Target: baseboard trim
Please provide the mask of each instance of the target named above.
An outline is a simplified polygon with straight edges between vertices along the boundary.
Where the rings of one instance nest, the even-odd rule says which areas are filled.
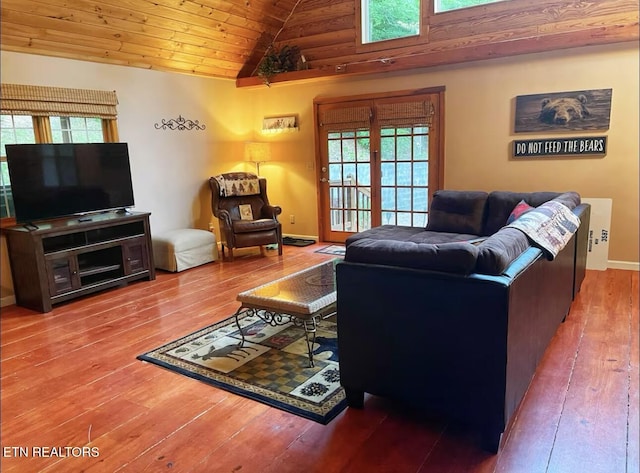
[[[609,260],[606,266],[610,269],[617,269],[635,271],[640,271],[640,262],[617,261],[613,260]]]
[[[15,295],[11,295],[0,298],[0,307],[5,307],[11,305],[15,305],[16,303]]]

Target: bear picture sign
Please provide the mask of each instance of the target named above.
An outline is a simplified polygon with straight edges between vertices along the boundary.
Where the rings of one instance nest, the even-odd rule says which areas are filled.
[[[612,89],[593,89],[595,90],[577,91],[516,96],[515,127],[515,133],[530,132],[568,132],[583,130],[605,130],[609,129],[611,107]]]

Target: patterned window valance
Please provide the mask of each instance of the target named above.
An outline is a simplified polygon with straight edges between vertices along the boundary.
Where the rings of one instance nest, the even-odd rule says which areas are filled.
[[[96,117],[104,119],[115,119],[117,115],[116,107],[118,103],[115,91],[107,91],[37,86],[2,83],[1,88],[1,97],[0,108],[2,112],[15,115],[48,116],[69,116]]]
[[[215,178],[219,185],[220,191],[220,196],[225,197],[251,195],[259,194],[260,190],[258,176],[252,173],[239,172],[237,173],[226,173],[215,176]]]
[[[430,126],[434,112],[434,108],[430,101],[421,101],[419,102],[382,103],[376,106],[377,119],[380,126],[412,126],[421,125]]]
[[[331,109],[325,110],[320,113],[320,125],[330,131],[350,130],[357,129],[370,128],[372,113],[370,106],[363,106],[361,107],[354,107]]]

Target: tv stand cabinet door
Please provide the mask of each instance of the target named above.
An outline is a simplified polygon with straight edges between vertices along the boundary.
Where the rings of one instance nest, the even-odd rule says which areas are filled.
[[[124,269],[125,275],[129,275],[149,270],[149,253],[147,245],[147,239],[144,237],[136,237],[122,243],[122,248],[124,263]]]
[[[78,275],[77,258],[72,255],[66,255],[53,258],[47,258],[47,270],[50,294],[52,296],[63,294],[80,288],[80,279]]]

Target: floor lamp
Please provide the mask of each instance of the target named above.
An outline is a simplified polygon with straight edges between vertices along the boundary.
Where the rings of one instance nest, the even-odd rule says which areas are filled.
[[[256,174],[260,176],[260,164],[269,161],[271,158],[271,151],[269,143],[261,142],[245,142],[245,148],[244,153],[245,161],[250,161],[256,164]]]

